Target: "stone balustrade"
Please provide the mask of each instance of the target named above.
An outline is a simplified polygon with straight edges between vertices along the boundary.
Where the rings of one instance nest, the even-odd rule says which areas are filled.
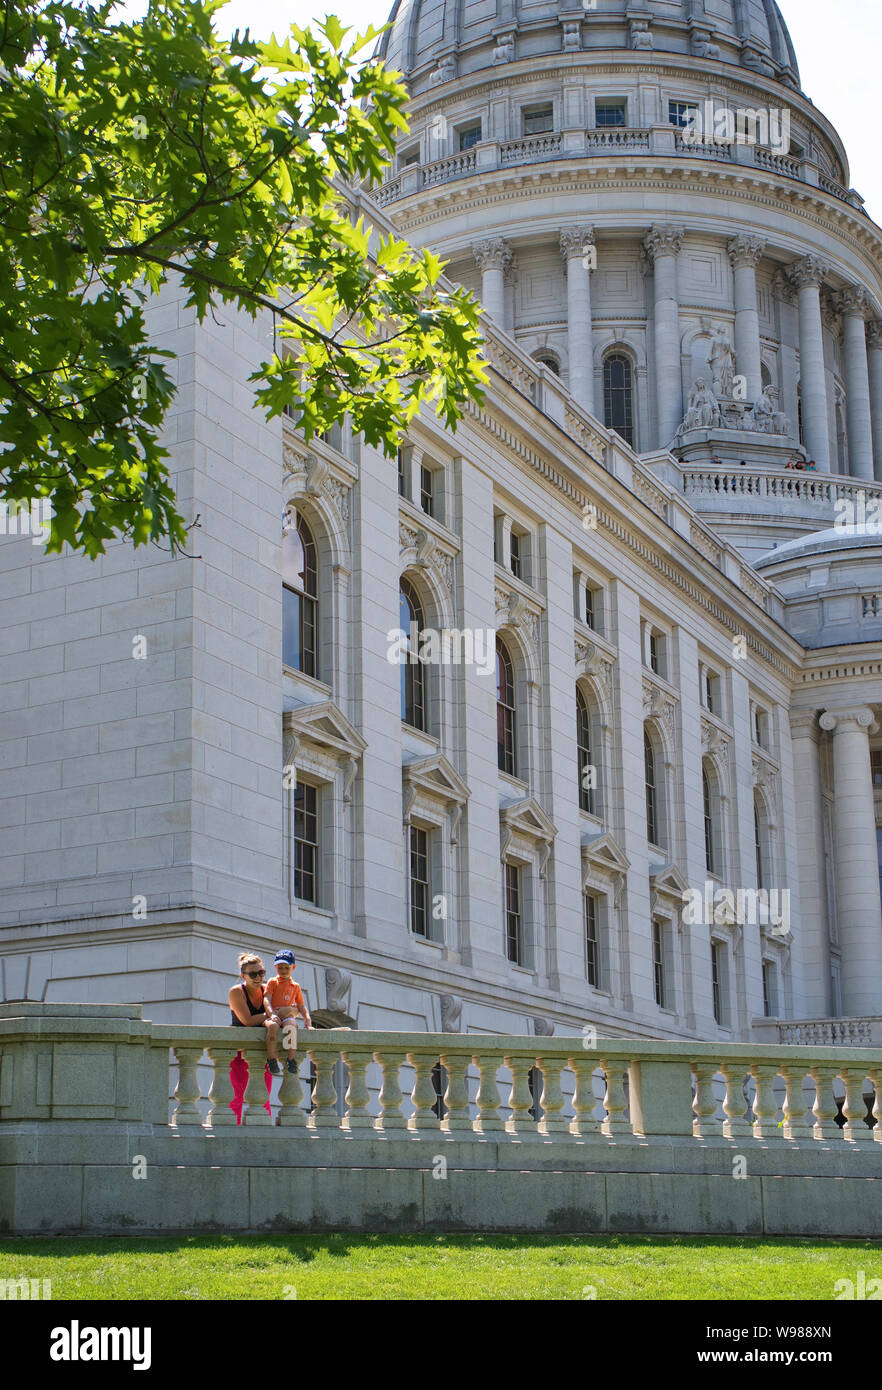
[[[556,159],[613,156],[620,154],[642,154],[707,160],[754,168],[803,182],[860,210],[864,206],[860,197],[834,180],[819,174],[813,161],[791,157],[758,145],[725,144],[712,141],[696,141],[676,127],[661,125],[650,128],[617,127],[555,132],[501,142],[485,141],[470,150],[423,164],[407,166],[371,194],[382,208],[425,188],[449,182],[474,173]]]
[[[231,1028],[160,1025],[143,1021],[138,1006],[0,1005],[0,1229],[19,1232],[292,1229],[626,1230],[882,1236],[882,1209],[867,1181],[882,1174],[882,1048],[734,1045],[593,1038],[337,1031],[301,1033],[298,1075],[282,1071],[267,1103],[264,1039]],[[230,1067],[240,1051],[249,1065],[238,1125]],[[747,1181],[734,1183],[735,1159]]]
[[[740,512],[746,503],[771,501],[778,507],[789,504],[822,522],[826,518],[833,522],[836,501],[847,499],[855,504],[855,517],[861,516],[861,497],[869,505],[871,499],[882,498],[882,484],[833,474],[789,470],[778,467],[759,468],[755,466],[690,468],[687,464],[681,471],[683,494],[697,510],[718,509],[728,510],[735,499]]]

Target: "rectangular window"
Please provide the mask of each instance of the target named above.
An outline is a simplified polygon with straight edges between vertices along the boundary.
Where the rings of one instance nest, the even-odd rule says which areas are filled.
[[[398,479],[398,492],[401,497],[407,498],[409,493],[408,481],[409,461],[409,451],[404,447],[399,447],[397,453]]]
[[[585,621],[587,626],[592,630],[596,630],[595,593],[590,587],[586,587],[585,610]]]
[[[657,919],[653,919],[653,966],[655,997],[658,1007],[664,1009],[666,1005],[665,935],[665,929],[663,923]]]
[[[300,900],[318,904],[317,864],[318,852],[317,789],[311,785],[298,782],[293,791],[294,831],[294,896]]]
[[[669,100],[669,123],[682,129],[691,124],[698,113],[699,108],[695,102]]]
[[[597,102],[595,109],[595,128],[625,127],[626,122],[626,107],[624,102]]]
[[[521,536],[512,529],[510,540],[511,570],[515,577],[522,578],[522,565],[523,567]]]
[[[399,168],[401,169],[419,164],[420,160],[420,154],[419,147],[412,147],[400,155],[399,160]]]
[[[882,748],[871,750],[871,762],[873,786],[876,788],[882,788]]]
[[[434,517],[435,513],[435,477],[432,470],[423,465],[420,471],[421,475],[420,482],[420,497],[421,509],[428,515]]]
[[[656,674],[662,675],[662,655],[661,640],[656,633],[650,633],[649,640],[649,662],[651,670]]]
[[[587,892],[584,897],[585,907],[585,921],[587,976],[588,982],[592,987],[597,989],[601,988],[601,967],[599,933],[599,905],[597,897],[593,894]]]
[[[521,887],[521,869],[514,865],[505,862],[504,869],[505,892],[506,937],[507,957],[509,961],[518,965],[524,965],[524,934]]]
[[[552,104],[522,110],[522,135],[527,136],[550,132],[553,130],[553,107]]]
[[[765,1017],[779,1017],[779,1011],[777,997],[777,971],[775,965],[771,962],[763,962],[763,1001]]]
[[[712,942],[711,949],[713,1006],[714,1018],[718,1025],[723,1025],[723,1006],[721,980],[720,946]]]
[[[480,122],[459,131],[459,149],[461,152],[469,150],[482,139],[482,126]]]
[[[429,837],[425,829],[410,827],[410,924],[413,933],[427,939],[430,935],[429,922],[430,882]]]

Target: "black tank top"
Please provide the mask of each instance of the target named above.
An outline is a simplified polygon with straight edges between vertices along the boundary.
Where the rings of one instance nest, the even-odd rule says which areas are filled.
[[[255,1016],[264,1013],[263,1005],[263,1001],[265,990],[265,986],[261,986],[261,1002],[259,1007],[254,1007],[247,993],[246,987],[244,984],[240,986],[245,996],[245,1000],[250,1012],[251,1016]],[[237,1026],[242,1027],[246,1026],[241,1022],[231,1010],[231,1020],[232,1026]]]

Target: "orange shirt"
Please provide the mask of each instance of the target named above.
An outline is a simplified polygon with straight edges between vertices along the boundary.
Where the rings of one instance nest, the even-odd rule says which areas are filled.
[[[304,1003],[301,987],[292,979],[285,980],[277,976],[269,980],[266,986],[265,994],[274,1009],[281,1007],[289,1007],[302,1008]]]

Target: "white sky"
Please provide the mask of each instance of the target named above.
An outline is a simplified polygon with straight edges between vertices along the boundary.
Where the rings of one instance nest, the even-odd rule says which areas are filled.
[[[851,160],[851,184],[865,198],[869,214],[882,221],[882,161],[879,150],[880,130],[877,113],[882,45],[882,5],[879,0],[778,0],[793,40],[801,73],[803,90],[839,131]],[[284,33],[291,22],[303,25],[328,13],[336,13],[344,23],[361,29],[386,22],[392,0],[231,0],[219,14],[219,25],[228,31],[249,26],[259,36]],[[142,7],[136,0],[125,7],[134,11]]]

